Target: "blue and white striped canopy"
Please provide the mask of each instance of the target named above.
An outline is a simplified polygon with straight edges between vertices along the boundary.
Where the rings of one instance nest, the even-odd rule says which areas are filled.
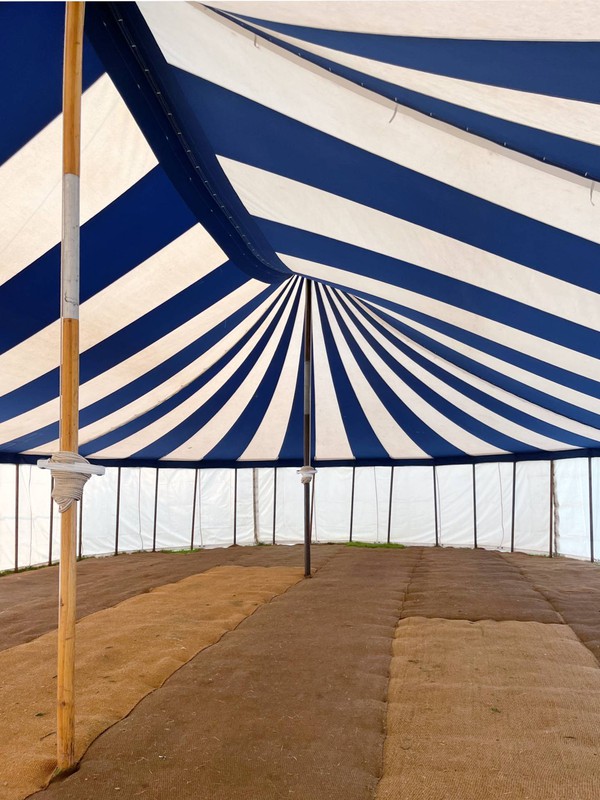
[[[398,0],[391,2],[215,2],[87,3],[84,59],[82,174],[80,452],[98,462],[125,464],[286,465],[302,463],[302,340],[306,278],[313,280],[313,450],[317,464],[402,464],[597,454],[600,443],[600,87],[600,11],[596,0]],[[0,460],[25,460],[58,448],[61,77],[64,6],[60,3],[1,3],[0,8],[0,76],[3,88],[0,139]]]

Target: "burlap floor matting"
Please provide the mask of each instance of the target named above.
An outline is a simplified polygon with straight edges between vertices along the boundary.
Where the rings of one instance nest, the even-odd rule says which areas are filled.
[[[90,746],[77,773],[43,793],[39,800],[138,797],[148,800],[280,800],[488,800],[590,800],[600,796],[600,752],[599,665],[593,656],[600,638],[600,569],[581,562],[454,549],[354,550],[338,546],[316,546],[312,552],[317,574],[261,607],[211,647],[201,651]],[[250,554],[262,564],[302,564],[302,550],[276,547],[180,555],[139,554],[131,570],[121,558],[89,565],[83,592],[88,609],[98,602],[109,604],[126,592],[129,576],[137,587],[166,583],[173,570],[200,570],[208,565],[204,555],[251,564]],[[93,575],[112,563],[124,565],[100,598],[93,598]],[[23,609],[11,609],[15,630]]]
[[[564,622],[569,625],[600,662],[600,569],[598,565],[588,562],[562,558],[542,558],[514,553],[502,555],[503,559],[519,570],[544,599],[554,608]]]
[[[381,768],[387,682],[393,633],[419,551],[372,551],[344,549],[309,579],[261,608],[215,646],[204,651],[178,671],[161,689],[145,698],[128,718],[116,725],[93,744],[75,775],[47,790],[39,800],[140,797],[149,800],[361,800],[372,799]]]
[[[413,617],[399,622],[394,643],[388,697],[387,728],[382,776],[375,800],[483,800],[491,797],[512,800],[597,800],[600,790],[600,670],[595,659],[567,626],[529,622],[426,619]]]
[[[502,558],[499,553],[479,549],[473,550],[446,548],[424,548],[422,558],[417,567],[403,611],[402,617],[416,616],[437,618],[477,620],[484,619],[533,621],[551,623],[561,623],[561,618],[553,607],[521,572],[517,567]]]
[[[78,619],[165,584],[176,582],[186,577],[203,572],[216,566],[238,564],[242,566],[272,566],[301,567],[303,563],[303,546],[238,547],[232,547],[200,550],[189,553],[146,552],[120,555],[116,557],[89,558],[77,563],[77,605]],[[0,651],[31,640],[56,628],[57,608],[58,566],[40,569],[2,576],[0,583]],[[340,546],[313,547],[313,564],[316,569],[339,550]]]
[[[79,758],[95,738],[127,714],[146,695],[163,684],[165,680],[200,651],[214,643],[256,609],[301,579],[302,571],[297,568],[225,566],[163,586],[86,617],[77,624],[76,663],[76,751]],[[44,785],[55,765],[56,633],[48,633],[31,642],[0,652],[0,713],[2,722],[0,741],[0,799],[19,800]]]

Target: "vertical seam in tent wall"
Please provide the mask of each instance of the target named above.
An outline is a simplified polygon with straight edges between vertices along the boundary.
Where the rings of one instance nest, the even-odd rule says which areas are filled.
[[[199,475],[198,490],[198,536],[201,548],[204,544],[202,532],[202,499],[203,495],[202,490],[202,469],[199,468],[198,471]]]
[[[504,506],[504,496],[502,476],[502,471],[500,463],[498,463],[497,466],[499,484],[500,492],[500,522],[502,534],[500,545],[500,549],[504,549],[505,533]]]
[[[53,536],[54,508],[54,503],[52,495],[53,485],[53,480],[50,475],[50,497],[49,520],[49,532],[48,555],[48,567],[52,564]]]
[[[115,531],[115,555],[118,555],[119,549],[120,510],[121,492],[121,480],[122,476],[121,472],[122,468],[118,466],[117,471],[117,487],[116,508]]]
[[[79,503],[79,508],[78,523],[79,527],[78,542],[78,560],[81,560],[83,557],[83,505],[84,501],[83,496]]]
[[[379,516],[378,493],[377,476],[376,467],[372,467],[374,482],[375,507],[376,521],[375,538],[378,543],[379,541]]]
[[[140,541],[141,549],[144,550],[144,544],[142,530],[141,500],[142,488],[141,486],[142,482],[142,472],[141,467],[138,471],[138,534]]]
[[[589,514],[590,561],[594,564],[594,521],[593,517],[594,513],[593,502],[593,462],[590,455],[588,458],[588,492]]]
[[[275,545],[276,543],[276,528],[277,506],[277,467],[273,467],[273,510],[272,533],[272,544]]]
[[[352,542],[353,538],[354,511],[355,485],[355,474],[356,468],[353,464],[352,469],[351,499],[350,506],[349,536],[349,542]]]
[[[20,504],[19,499],[19,465],[16,465],[15,472],[15,514],[14,533],[15,537],[14,558],[14,571],[18,573],[19,565],[18,553],[19,549],[19,508]]]
[[[318,534],[316,516],[316,481],[317,473],[315,473],[311,482],[311,501],[310,520],[310,524],[311,542],[313,539],[313,524],[314,526],[314,541],[318,543]]]
[[[434,514],[434,546],[439,547],[439,532],[438,509],[438,499],[437,476],[436,466],[434,465],[432,468],[433,494]]]
[[[442,526],[442,508],[440,488],[439,477],[438,469],[434,469],[435,482],[436,486],[437,498],[437,505],[438,527],[438,545],[443,547]]]
[[[512,471],[512,483],[511,506],[511,542],[510,551],[514,553],[515,545],[515,537],[516,515],[516,490],[517,484],[516,480],[517,474],[517,462],[514,460]]]

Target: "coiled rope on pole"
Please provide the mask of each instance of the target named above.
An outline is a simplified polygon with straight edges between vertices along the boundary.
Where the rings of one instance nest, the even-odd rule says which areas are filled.
[[[102,475],[106,472],[104,467],[93,465],[84,457],[77,453],[61,451],[52,455],[50,459],[37,461],[38,467],[50,470],[54,481],[52,496],[59,508],[60,513],[67,511],[74,502],[81,501],[85,484],[92,474]]]

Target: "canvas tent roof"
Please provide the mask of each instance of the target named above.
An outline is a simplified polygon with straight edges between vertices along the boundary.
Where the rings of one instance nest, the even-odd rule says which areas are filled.
[[[82,185],[81,453],[97,461],[132,464],[300,464],[302,459],[302,326],[306,276],[314,280],[314,449],[316,464],[418,463],[596,453],[600,439],[600,199],[594,184],[600,177],[600,18],[595,1],[398,2],[87,3],[84,66]],[[0,143],[0,459],[13,460],[57,450],[60,214],[60,104],[64,8],[62,3],[2,3],[0,7],[0,73],[4,89]]]

